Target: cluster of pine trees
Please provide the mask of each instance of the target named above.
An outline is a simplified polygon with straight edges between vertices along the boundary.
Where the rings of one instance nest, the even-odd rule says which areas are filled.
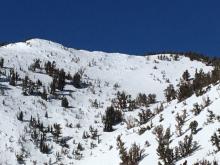
[[[81,88],[82,86],[81,78],[82,76],[82,72],[78,71],[72,77],[70,73],[67,73],[63,70],[65,69],[60,69],[56,67],[56,63],[54,60],[53,62],[49,61],[45,62],[43,66],[42,65],[40,59],[35,59],[33,63],[33,64],[30,65],[29,69],[33,71],[36,71],[36,69],[40,70],[41,72],[46,71],[44,72],[53,78],[53,80],[50,86],[50,93],[53,94],[55,93],[56,89],[63,91],[64,87],[66,83],[65,80],[69,80],[73,86],[77,88]]]
[[[196,70],[193,80],[191,77],[187,69],[182,76],[177,90],[176,91],[171,83],[165,90],[165,96],[168,102],[174,99],[182,101],[189,97],[193,94],[200,95],[204,94],[208,89],[203,88],[209,85],[217,83],[220,79],[220,60],[216,59],[211,59],[207,57],[190,52],[183,54],[193,60],[205,61],[207,65],[214,65],[214,70],[208,73],[204,73],[202,69],[199,71]],[[193,135],[197,133],[198,122],[194,121],[190,123],[189,128],[192,134],[184,136],[184,140],[179,142],[179,145],[173,148],[170,146],[172,139],[172,135],[168,127],[165,131],[161,125],[154,128],[154,132],[158,143],[157,153],[161,162],[158,164],[171,165],[177,161],[191,154],[200,147],[197,142],[193,141]],[[123,111],[132,111],[136,108],[143,106],[145,107],[156,102],[156,94],[151,94],[147,95],[141,93],[134,99],[129,95],[124,92],[118,92],[115,99],[112,100],[112,106],[106,108],[105,114],[102,119],[104,126],[104,131],[108,132],[113,131],[113,126],[123,121]],[[42,67],[40,59],[35,59],[33,64],[28,68],[34,72],[37,70],[45,70],[46,73],[53,78],[49,88],[50,94],[54,95],[56,94],[56,90],[63,91],[67,80],[70,81],[73,86],[77,88],[82,88],[82,75],[80,72],[76,72],[73,76],[69,73],[67,73],[62,69],[58,69],[55,62],[48,61]],[[45,127],[41,121],[31,117],[29,124],[31,131],[30,135],[33,141],[42,153],[49,154],[53,148],[48,145],[48,135],[52,135],[55,142],[56,142],[63,146],[68,146],[62,138],[61,125],[56,123],[50,126]],[[44,87],[41,93],[39,89],[43,86],[40,80],[36,82],[31,81],[27,75],[24,79],[21,79],[16,71],[12,69],[9,75],[9,85],[16,86],[18,81],[22,80],[22,89],[24,95],[40,95],[43,99],[47,100],[47,91]],[[131,148],[127,151],[119,135],[117,139],[117,144],[122,162],[121,164],[132,165],[137,165],[140,160],[144,157],[144,150],[134,143]],[[145,124],[153,118],[155,114],[149,110],[138,113],[140,125]],[[186,114],[184,113],[181,115],[177,114],[176,119],[177,123],[176,127],[178,136],[182,136],[182,129],[181,129],[185,122]],[[220,152],[220,129],[215,132],[211,138],[211,143],[217,148],[216,152]],[[93,139],[97,139],[97,130],[90,128],[91,135],[82,134],[85,138],[90,137]],[[192,110],[196,116],[201,112],[202,108],[197,104],[195,104],[193,110]],[[62,107],[68,107],[69,105],[67,98],[63,97],[61,103]],[[24,115],[22,111],[17,116],[17,120],[24,121]],[[204,164],[211,164],[211,162],[205,160],[195,163],[195,165]],[[172,60],[162,55],[157,57],[160,60]],[[0,58],[0,68],[4,68],[4,59]],[[171,56],[178,61],[179,55]],[[77,148],[82,151],[83,147],[79,144]],[[207,104],[209,104],[211,100],[207,100]],[[212,164],[217,165],[217,161]],[[184,165],[188,165],[186,161]]]
[[[168,102],[174,99],[178,99],[180,102],[186,99],[191,96],[195,93],[198,96],[204,94],[209,88],[204,89],[204,87],[206,87],[210,85],[211,84],[215,84],[219,79],[220,81],[220,69],[219,71],[216,67],[210,74],[210,72],[206,73],[201,69],[198,73],[197,69],[195,72],[194,79],[190,78],[190,75],[187,69],[181,77],[178,89],[175,90],[172,84],[171,84],[164,90],[165,96]]]
[[[136,98],[137,99],[132,99],[131,95],[125,93],[124,91],[120,92],[118,91],[116,95],[116,98],[112,100],[112,105],[117,109],[119,109],[123,111],[132,111],[137,108],[142,106],[146,107],[150,104],[156,103],[156,95],[154,94],[150,94],[148,95],[140,93],[138,95]]]
[[[156,95],[154,94],[144,95],[146,94],[139,93],[135,100],[131,98],[131,95],[129,95],[124,92],[117,92],[116,96],[117,97],[112,100],[112,104],[109,108],[108,106],[106,112],[105,110],[105,114],[103,117],[104,131],[109,132],[113,131],[113,126],[123,121],[123,117],[122,112],[128,111],[132,111],[136,108],[141,107],[141,106],[148,107],[149,104],[152,104],[156,102]],[[140,117],[139,123],[142,124],[143,124],[149,121],[154,115],[150,110],[145,111],[147,112],[143,111],[142,113],[139,113],[139,119]]]
[[[22,86],[23,94],[26,95],[30,95],[41,96],[42,99],[47,100],[48,98],[48,92],[52,95],[57,96],[57,90],[59,91],[63,91],[65,86],[67,82],[66,83],[67,79],[74,87],[78,88],[82,88],[83,86],[82,80],[81,80],[83,72],[79,70],[80,71],[76,72],[72,77],[70,73],[66,73],[63,69],[59,69],[56,67],[56,63],[57,62],[53,61],[54,62],[46,61],[43,66],[42,63],[39,59],[35,59],[33,63],[33,64],[30,65],[29,70],[35,72],[38,70],[39,73],[43,73],[44,70],[46,74],[47,74],[53,78],[51,83],[47,90],[43,85],[42,87],[42,82],[39,80],[36,82],[31,81],[28,76],[24,76],[26,77],[24,79],[20,79],[18,73],[13,70],[11,70],[9,77],[9,81],[10,85],[16,85],[18,80],[22,80]],[[67,108],[69,105],[68,101],[66,97],[62,97],[64,98],[61,98],[61,106]]]
[[[38,119],[31,117],[29,121],[29,125],[30,131],[28,132],[34,144],[39,148],[40,152],[47,154],[48,154],[52,152],[52,145],[51,147],[48,143],[50,140],[51,134],[55,142],[61,145],[64,143],[62,139],[62,131],[61,133],[62,128],[60,124],[55,123],[52,125],[44,126],[43,121],[42,123],[38,117]],[[23,121],[24,118],[23,113],[22,111],[21,111],[18,116],[18,120]]]
[[[188,135],[185,136],[183,141],[179,141],[179,145],[173,148],[170,145],[172,141],[171,136],[172,138],[172,135],[170,131],[170,128],[168,128],[164,131],[163,127],[164,126],[160,125],[156,127],[155,126],[153,133],[155,134],[157,142],[158,142],[157,155],[158,153],[159,158],[162,162],[157,163],[160,165],[164,164],[165,165],[171,165],[175,163],[177,161],[191,154],[196,150],[200,147],[196,141],[193,141],[193,136],[191,133],[188,137]]]
[[[22,90],[24,95],[30,95],[41,96],[46,93],[42,93],[40,90],[42,86],[42,82],[39,80],[36,81],[38,82],[32,82],[34,81],[30,80],[28,76],[25,76],[24,80],[23,78],[22,81]]]
[[[119,152],[120,157],[122,162],[121,161],[120,165],[138,165],[139,162],[143,159],[145,155],[144,154],[145,150],[140,148],[140,146],[135,143],[133,143],[131,147],[127,152],[126,146],[125,148],[125,143],[121,140],[121,136],[118,136],[117,139],[117,145]]]

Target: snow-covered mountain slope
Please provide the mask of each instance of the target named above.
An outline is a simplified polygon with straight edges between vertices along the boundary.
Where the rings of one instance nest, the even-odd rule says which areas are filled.
[[[198,127],[200,131],[193,136],[194,140],[198,141],[200,146],[194,153],[175,163],[180,164],[187,160],[191,164],[204,158],[212,160],[220,158],[220,153],[209,154],[213,152],[213,146],[211,145],[210,138],[216,129],[220,126],[217,120],[210,124],[204,124],[207,119],[208,109],[212,110],[216,115],[220,115],[218,108],[220,104],[220,97],[218,85],[212,86],[208,92],[201,96],[197,97],[194,95],[180,103],[176,100],[167,103],[164,96],[164,90],[170,83],[176,86],[180,82],[180,78],[185,70],[189,71],[192,78],[197,70],[202,69],[206,73],[214,68],[198,61],[191,61],[188,57],[180,56],[178,60],[174,60],[173,56],[169,54],[164,55],[171,60],[159,60],[157,55],[147,56],[132,56],[118,53],[92,52],[67,48],[59,44],[44,40],[38,39],[32,39],[27,41],[8,45],[0,47],[0,57],[4,58],[4,67],[1,71],[8,73],[10,68],[15,68],[21,78],[27,76],[34,81],[40,80],[47,89],[52,81],[52,77],[42,72],[34,72],[29,69],[35,59],[40,59],[42,65],[48,61],[56,61],[56,68],[63,69],[67,73],[73,74],[80,70],[83,71],[82,81],[89,85],[79,90],[69,83],[65,85],[64,91],[57,91],[58,94],[67,98],[69,103],[69,108],[62,108],[60,99],[48,99],[48,101],[43,100],[40,96],[23,96],[21,85],[12,86],[5,80],[5,76],[1,76],[1,90],[4,91],[0,96],[0,104],[1,108],[0,115],[0,164],[18,164],[16,156],[23,151],[26,156],[24,159],[26,164],[41,164],[50,162],[56,164],[107,165],[119,164],[121,162],[115,139],[120,135],[128,149],[132,143],[140,144],[141,148],[145,148],[145,157],[140,161],[140,165],[149,164],[154,165],[158,164],[159,158],[156,151],[158,145],[152,130],[144,132],[142,135],[138,135],[139,125],[128,130],[125,122],[116,125],[113,132],[103,132],[103,128],[102,117],[105,113],[106,108],[111,105],[111,99],[115,98],[118,91],[124,91],[134,99],[138,93],[144,93],[146,94],[155,93],[158,102],[149,106],[152,111],[163,102],[164,110],[152,119],[154,127],[161,124],[166,128],[170,127],[172,133],[173,133],[171,146],[176,146],[181,139],[186,135],[190,133],[188,129],[189,123],[195,120],[199,123]],[[47,142],[52,148],[51,152],[47,154],[42,153],[34,143],[30,137],[29,122],[31,116],[42,121],[45,127],[57,123],[61,125],[62,129],[62,137],[66,138],[69,147],[64,147],[50,139],[50,134]],[[177,113],[181,114],[184,109],[187,111],[187,117],[183,129],[184,134],[179,137],[175,134],[175,126],[176,122],[175,117]],[[203,101],[208,95],[212,103],[204,108],[202,112],[196,116],[190,111],[195,103],[203,104]],[[99,140],[95,140],[90,138],[84,139],[82,137],[84,131],[89,131],[90,126],[98,130]],[[142,109],[146,110],[146,106],[127,112],[122,112],[125,119],[138,118],[138,113]],[[79,155],[73,153],[80,142],[83,148]],[[24,111],[24,121],[22,122],[17,119],[18,113]],[[97,109],[91,104],[96,99],[100,104]],[[164,120],[160,122],[160,116],[162,113]],[[150,142],[150,146],[146,146],[146,141]],[[44,117],[46,112],[48,113],[48,118]],[[141,127],[150,125],[147,123]],[[56,156],[59,152],[60,156]]]

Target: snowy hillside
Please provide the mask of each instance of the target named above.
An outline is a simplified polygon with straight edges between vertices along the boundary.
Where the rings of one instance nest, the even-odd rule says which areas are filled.
[[[163,60],[160,55],[144,56],[134,56],[116,53],[92,52],[67,48],[59,44],[39,39],[33,39],[25,42],[21,42],[0,47],[0,58],[4,58],[4,65],[1,69],[0,85],[1,89],[0,102],[1,109],[0,114],[0,164],[41,164],[45,163],[49,164],[106,165],[120,164],[121,161],[116,137],[120,136],[128,151],[134,142],[144,149],[142,158],[138,161],[140,165],[148,164],[157,165],[158,161],[162,162],[157,153],[158,143],[156,139],[155,128],[162,124],[165,131],[169,127],[172,135],[170,146],[174,148],[179,145],[179,141],[183,141],[184,137],[191,134],[189,126],[192,121],[198,121],[197,131],[193,133],[193,140],[198,142],[196,149],[191,153],[175,160],[173,164],[183,164],[187,159],[188,165],[204,159],[220,161],[220,152],[215,152],[216,148],[212,144],[210,139],[220,126],[219,112],[220,98],[219,84],[210,84],[206,91],[198,96],[194,93],[182,101],[175,99],[168,102],[163,91],[171,84],[178,90],[181,77],[187,69],[191,79],[194,78],[195,72],[201,69],[206,73],[211,72],[214,68],[196,60],[192,61],[187,57],[168,54],[163,55]],[[135,100],[139,94],[156,94],[156,100],[146,105],[135,106],[131,110],[127,108],[119,109],[123,116],[121,122],[113,125],[113,131],[104,131],[104,119],[106,110],[117,96],[117,92],[124,92],[128,95],[131,95],[130,99]],[[45,65],[49,60],[59,72],[62,68],[71,78],[64,78],[65,85],[62,90],[55,89],[54,93],[51,92],[51,84],[56,78],[52,75],[48,74]],[[27,82],[35,82],[39,80],[42,84],[36,88],[37,92],[28,93],[24,94],[24,86],[25,78],[29,77]],[[176,132],[176,114],[182,115],[185,111],[186,115],[180,136]],[[154,113],[147,123],[140,123],[138,114],[149,109]],[[79,72],[81,76],[81,83],[80,88],[72,84],[72,76]],[[11,83],[12,70],[19,75],[15,84]],[[198,103],[201,112],[194,114],[195,103]],[[61,105],[63,98],[67,98],[69,105],[66,107]],[[42,141],[50,149],[40,149]],[[140,130],[148,126],[152,127],[140,134]],[[37,93],[42,93],[46,91],[46,100]],[[211,111],[214,115],[211,121],[207,121]],[[61,134],[56,133],[57,127],[61,128]],[[37,59],[40,66],[33,67]],[[34,126],[35,120],[40,126]],[[49,129],[53,126],[53,130]]]

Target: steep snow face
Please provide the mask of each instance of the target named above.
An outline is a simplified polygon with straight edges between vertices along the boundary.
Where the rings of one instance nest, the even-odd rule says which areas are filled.
[[[24,74],[32,76],[32,72],[28,71],[28,67],[32,64],[34,59],[39,58],[43,62],[48,61],[55,61],[58,68],[63,68],[66,72],[75,73],[79,68],[85,69],[85,75],[92,80],[99,80],[102,82],[108,82],[111,84],[117,83],[122,89],[133,95],[135,95],[140,92],[147,93],[156,93],[159,100],[163,100],[164,98],[163,90],[168,84],[166,81],[168,78],[171,83],[175,85],[179,82],[179,78],[186,69],[188,69],[189,73],[193,76],[196,69],[203,69],[205,73],[211,69],[211,68],[200,62],[196,61],[190,61],[189,58],[181,57],[179,61],[161,61],[157,59],[157,56],[150,56],[146,57],[138,56],[131,56],[123,54],[115,53],[94,52],[90,52],[82,50],[78,50],[67,48],[59,44],[44,40],[35,39],[24,42],[8,45],[0,48],[0,53],[5,59],[6,65],[8,66],[17,68],[18,72],[21,67],[24,71],[20,73],[24,76]],[[43,75],[35,75],[36,78],[41,78],[45,80]]]
[[[116,136],[121,135],[128,148],[134,142],[145,148],[146,157],[140,162],[140,165],[148,163],[153,165],[158,163],[158,156],[156,153],[157,143],[154,136],[150,130],[141,135],[137,133],[139,127],[135,127],[128,130],[125,123],[115,126],[115,131],[109,133],[103,132],[102,116],[105,112],[107,106],[111,105],[111,99],[114,98],[117,91],[124,91],[133,97],[134,99],[139,92],[147,94],[156,93],[158,103],[150,106],[152,110],[165,100],[164,95],[164,90],[170,83],[176,86],[184,71],[188,70],[192,78],[196,70],[203,69],[204,73],[210,71],[214,68],[197,61],[190,61],[189,58],[181,56],[178,61],[173,60],[172,56],[168,54],[164,55],[172,60],[159,60],[157,56],[132,56],[117,53],[93,52],[68,48],[54,42],[38,39],[33,39],[28,41],[8,45],[0,47],[0,56],[5,59],[5,69],[8,73],[8,68],[15,68],[18,73],[21,77],[29,76],[31,80],[41,80],[46,88],[50,85],[52,78],[46,74],[31,71],[28,69],[35,59],[40,59],[43,67],[44,62],[51,61],[55,61],[57,69],[63,68],[66,73],[74,74],[79,70],[84,70],[83,81],[91,85],[86,88],[78,89],[69,84],[66,85],[64,91],[58,94],[66,96],[71,107],[66,109],[60,106],[60,100],[52,99],[47,102],[36,96],[23,96],[20,85],[15,87],[8,85],[8,82],[0,82],[1,87],[4,88],[4,95],[0,95],[0,104],[1,108],[0,115],[1,119],[0,124],[0,164],[17,164],[16,155],[23,148],[26,154],[25,161],[28,165],[36,161],[39,165],[50,161],[54,163],[62,162],[64,164],[85,164],[106,165],[119,164],[120,159],[116,145]],[[175,115],[185,109],[188,113],[187,121],[184,126],[185,134],[188,134],[187,128],[191,121],[197,120],[201,129],[194,137],[201,145],[200,149],[190,156],[186,158],[189,162],[194,162],[198,159],[205,157],[212,159],[220,155],[207,155],[212,148],[209,139],[219,125],[217,121],[210,125],[202,126],[206,120],[207,110],[209,107],[214,113],[219,114],[217,108],[220,103],[217,86],[213,86],[206,95],[210,97],[212,104],[208,107],[198,116],[194,117],[190,111],[194,103],[202,103],[202,97],[193,96],[186,100],[185,104],[179,103],[175,100],[170,103],[164,103],[165,110],[162,113],[164,118],[163,122],[159,122],[159,114],[152,120],[154,126],[161,124],[166,128],[170,127],[172,132],[175,133]],[[69,138],[68,142],[69,148],[64,148],[52,141],[47,143],[53,146],[51,154],[42,154],[30,139],[30,135],[28,135],[28,122],[21,122],[17,120],[17,113],[23,110],[25,120],[29,120],[31,116],[39,119],[43,122],[45,126],[56,123],[61,124],[63,137]],[[100,141],[90,139],[82,139],[83,131],[89,131],[90,125],[98,129]],[[81,143],[84,149],[82,152],[83,157],[79,160],[75,160],[75,156],[73,153],[79,143]],[[124,117],[130,117],[137,118],[141,109],[137,109],[131,112],[125,112]],[[99,108],[95,108],[90,105],[96,98],[101,105]],[[177,137],[173,134],[173,140],[172,145],[176,145],[183,137]],[[57,152],[62,153],[61,158],[58,162],[56,154]],[[146,139],[150,144],[149,148],[145,146]],[[49,118],[45,118],[45,112],[48,112]],[[91,143],[95,144],[96,148],[91,148]],[[67,127],[71,123],[73,128]],[[180,165],[185,159],[178,162]]]

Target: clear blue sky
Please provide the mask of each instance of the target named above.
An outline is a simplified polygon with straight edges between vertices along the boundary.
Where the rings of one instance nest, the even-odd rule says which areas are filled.
[[[81,49],[94,50],[100,50],[110,52],[122,52],[132,54],[143,54],[146,52],[170,50],[171,51],[188,51],[190,50],[211,55],[220,55],[220,1],[218,0],[134,0],[7,0],[1,1],[0,10],[1,17],[0,20],[0,41],[19,41],[28,38],[41,38],[55,41],[63,44],[67,46]]]

